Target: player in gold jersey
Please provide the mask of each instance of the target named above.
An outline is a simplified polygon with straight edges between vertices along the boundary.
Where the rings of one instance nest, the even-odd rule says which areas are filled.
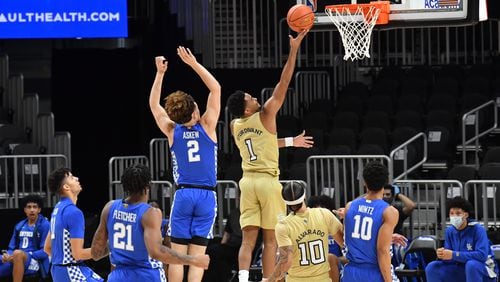
[[[299,33],[295,38],[290,35],[290,54],[282,72],[280,80],[274,89],[272,96],[261,107],[256,98],[242,91],[237,91],[230,96],[227,101],[227,106],[231,114],[238,117],[231,122],[231,132],[239,149],[242,160],[243,176],[239,183],[241,191],[240,202],[240,209],[241,213],[240,222],[242,229],[242,244],[238,255],[239,267],[239,282],[248,282],[249,271],[252,253],[260,228],[263,228],[263,278],[268,277],[273,269],[277,247],[274,233],[274,229],[279,214],[285,214],[286,210],[285,205],[280,195],[282,187],[279,181],[278,154],[278,148],[287,146],[306,147],[312,147],[312,140],[305,138],[303,133],[296,138],[290,137],[277,140],[276,116],[284,101],[290,81],[294,72],[296,58],[300,44],[308,31],[306,30]]]
[[[334,216],[332,212],[324,208],[308,208],[305,203],[305,185],[299,182],[292,181],[283,188],[282,195],[285,202],[292,212],[287,216],[278,222],[275,229],[279,250],[279,259],[274,271],[268,280],[273,282],[280,279],[287,273],[286,282],[307,282],[311,281],[320,282],[332,282],[329,274],[330,266],[328,259],[328,253],[329,235],[331,235],[342,248],[344,244],[343,237],[343,227],[339,220]]]

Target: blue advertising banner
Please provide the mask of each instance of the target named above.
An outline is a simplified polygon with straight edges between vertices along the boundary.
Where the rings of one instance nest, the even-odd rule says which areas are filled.
[[[0,0],[0,38],[8,39],[21,38],[107,38],[128,37],[127,12],[127,0]]]

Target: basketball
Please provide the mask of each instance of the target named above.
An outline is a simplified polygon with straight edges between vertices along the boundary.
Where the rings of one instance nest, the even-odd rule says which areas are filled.
[[[296,32],[300,32],[303,30],[312,28],[314,21],[315,16],[312,10],[309,6],[302,4],[296,4],[290,8],[287,14],[287,21],[288,25],[292,30]]]

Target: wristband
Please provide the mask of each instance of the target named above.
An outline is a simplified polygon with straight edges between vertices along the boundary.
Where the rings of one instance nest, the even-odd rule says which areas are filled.
[[[285,140],[285,147],[293,147],[293,137],[286,137]]]

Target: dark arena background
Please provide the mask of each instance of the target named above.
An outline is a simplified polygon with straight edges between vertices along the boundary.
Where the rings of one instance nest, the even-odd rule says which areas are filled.
[[[227,0],[127,0],[126,37],[119,32],[110,35],[66,34],[37,35],[37,29],[18,36],[0,32],[0,124],[18,127],[16,138],[7,137],[9,132],[0,128],[0,214],[4,230],[0,235],[0,246],[5,249],[10,239],[14,225],[24,217],[16,200],[33,191],[45,197],[44,213],[48,218],[56,199],[47,193],[46,176],[54,163],[44,158],[19,158],[16,171],[12,156],[33,155],[64,155],[74,174],[79,177],[83,190],[77,203],[85,214],[88,227],[86,245],[90,243],[101,209],[118,186],[110,180],[110,159],[119,156],[146,156],[150,162],[150,141],[164,136],[157,127],[149,109],[148,98],[155,73],[154,56],[163,55],[168,59],[168,68],[163,85],[162,97],[177,89],[192,94],[203,112],[208,91],[196,74],[177,57],[176,48],[180,45],[190,47],[199,62],[212,72],[222,86],[222,108],[220,118],[218,179],[238,182],[241,173],[239,156],[228,134],[229,117],[225,111],[226,98],[238,88],[266,99],[278,81],[289,51],[286,12],[297,1]],[[500,237],[496,228],[500,225],[500,191],[500,155],[492,152],[500,144],[498,120],[494,120],[500,99],[500,6],[497,0],[487,0],[488,19],[484,22],[470,15],[461,21],[404,22],[387,28],[374,27],[370,58],[353,62],[342,60],[344,52],[339,34],[333,24],[315,25],[302,44],[289,94],[278,119],[278,137],[293,136],[304,130],[315,138],[315,148],[308,150],[280,150],[281,179],[308,181],[310,195],[329,194],[339,207],[358,195],[359,181],[354,170],[343,175],[306,170],[317,161],[308,156],[387,156],[392,169],[391,179],[417,201],[417,208],[404,226],[410,237],[422,234],[442,235],[446,221],[445,205],[448,193],[468,193],[479,218],[489,227],[492,240]],[[173,182],[167,165],[158,171],[158,190],[154,196],[168,216],[171,190],[161,191]],[[235,197],[222,193],[226,205],[219,214],[216,234],[222,234],[222,226]],[[480,106],[485,108],[469,114],[469,122],[477,118],[479,124],[463,122],[464,114]],[[33,144],[28,151],[15,151],[11,144]],[[317,0],[319,7],[343,2]],[[417,135],[411,146],[397,147]],[[488,193],[487,206],[483,205],[481,193]],[[482,184],[491,188],[493,192],[482,192]],[[479,8],[471,4],[469,13],[476,13]],[[418,183],[430,180],[425,189]],[[352,113],[350,117],[342,117],[343,112]],[[169,151],[160,150],[166,159]],[[367,128],[381,129],[366,133]],[[451,184],[444,180],[457,180]],[[382,137],[374,137],[381,131]]]

